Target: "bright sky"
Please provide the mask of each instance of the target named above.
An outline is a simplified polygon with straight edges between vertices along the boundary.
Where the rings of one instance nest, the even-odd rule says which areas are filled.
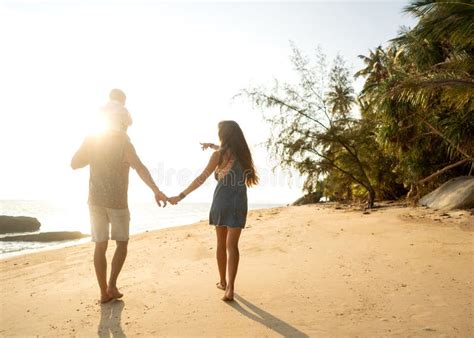
[[[245,101],[231,99],[236,93],[252,84],[268,84],[275,78],[283,81],[293,79],[289,40],[293,41],[308,55],[319,45],[331,58],[340,52],[355,71],[362,66],[357,56],[395,36],[400,26],[413,24],[412,19],[401,13],[405,1],[273,3],[203,3],[191,2],[165,3],[146,1],[0,1],[0,143],[2,158],[0,169],[0,199],[41,199],[86,200],[88,171],[73,172],[69,166],[71,156],[91,129],[98,107],[106,103],[109,89],[119,87],[127,93],[127,106],[133,116],[134,124],[128,132],[143,162],[152,170],[160,188],[170,195],[179,193],[206,164],[210,154],[200,151],[199,142],[218,142],[216,125],[222,119],[234,119],[240,124],[252,149],[263,183],[249,192],[249,203],[289,203],[301,195],[301,179],[278,172],[274,174],[265,149],[259,145],[268,136],[268,127],[262,120],[262,114]],[[139,200],[152,198],[145,185],[132,173],[130,199]],[[215,183],[210,179],[205,187],[190,196],[189,201],[210,201]]]

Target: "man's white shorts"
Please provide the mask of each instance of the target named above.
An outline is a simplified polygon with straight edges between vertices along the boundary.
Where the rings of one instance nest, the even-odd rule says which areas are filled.
[[[107,241],[110,239],[118,241],[129,241],[129,235],[130,213],[128,208],[122,209],[114,209],[91,205],[89,206],[92,240],[94,242],[102,242]]]

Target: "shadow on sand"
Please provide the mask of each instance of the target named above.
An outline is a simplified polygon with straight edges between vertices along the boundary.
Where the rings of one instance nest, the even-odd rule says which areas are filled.
[[[301,338],[305,337],[309,337],[308,335],[294,327],[256,306],[237,294],[235,294],[233,298],[237,301],[226,303],[242,314],[251,319],[265,326],[279,334],[286,337],[297,337]],[[249,310],[245,309],[242,305],[246,306]]]
[[[114,300],[114,301],[101,305],[101,315],[100,320],[97,331],[99,337],[126,337],[126,336],[122,329],[121,324],[121,317],[124,306],[124,301],[120,300]]]

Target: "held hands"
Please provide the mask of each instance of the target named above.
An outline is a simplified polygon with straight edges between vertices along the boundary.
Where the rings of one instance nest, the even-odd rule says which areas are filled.
[[[155,193],[155,200],[159,207],[160,206],[161,208],[161,203],[163,203],[163,207],[166,207],[168,201],[171,205],[175,205],[183,199],[183,197],[179,195],[178,196],[174,196],[170,198],[160,191],[159,191]]]
[[[168,202],[173,205],[176,205],[180,200],[181,202],[181,197],[179,196],[174,196],[170,198],[168,198]]]
[[[163,202],[163,207],[166,207],[168,199],[168,198],[165,194],[160,191],[159,191],[155,193],[155,200],[160,208],[161,206],[161,202]]]

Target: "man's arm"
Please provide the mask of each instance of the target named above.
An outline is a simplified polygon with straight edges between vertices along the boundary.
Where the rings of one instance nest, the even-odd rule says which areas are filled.
[[[124,153],[124,161],[130,165],[137,172],[139,176],[146,185],[152,190],[155,195],[155,199],[159,206],[161,206],[160,201],[164,202],[164,206],[166,206],[168,198],[165,194],[161,192],[155,183],[149,171],[146,166],[142,163],[135,150],[131,144],[125,148]]]
[[[82,168],[88,165],[89,163],[88,145],[88,141],[89,140],[85,139],[80,147],[74,155],[71,161],[71,168],[75,170],[76,169]]]

